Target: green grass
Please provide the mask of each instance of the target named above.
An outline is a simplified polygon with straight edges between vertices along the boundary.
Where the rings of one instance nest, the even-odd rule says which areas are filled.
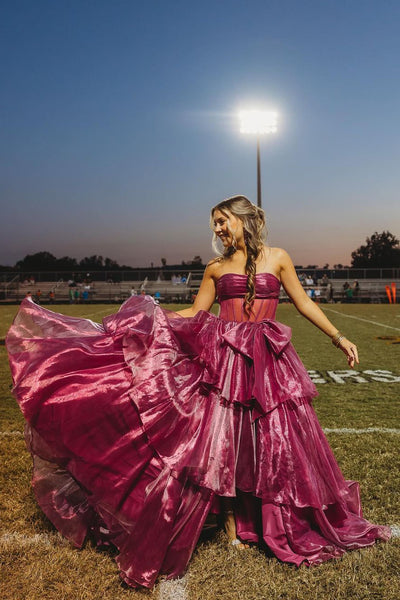
[[[59,536],[37,507],[30,488],[30,458],[21,435],[2,435],[0,439],[1,462],[0,477],[0,599],[5,600],[85,600],[135,598],[159,598],[159,585],[151,591],[137,591],[125,588],[120,582],[116,565],[110,552],[98,552],[89,541],[80,552],[73,548]],[[268,557],[255,548],[242,553],[228,548],[221,533],[209,541],[199,544],[189,565],[188,596],[190,600],[318,600],[376,599],[393,600],[398,598],[398,565],[400,561],[400,543],[398,539],[366,549],[347,553],[342,559],[311,568],[295,568]],[[345,477],[360,481],[365,517],[377,523],[399,525],[399,435],[387,433],[349,434],[329,433],[328,437]],[[331,382],[317,385],[319,394],[313,403],[323,427],[336,428],[398,427],[398,416],[400,384],[375,382],[338,384]],[[386,369],[400,376],[400,344],[378,338],[384,336],[400,336],[400,306],[380,305],[328,305],[323,308],[336,326],[359,346],[361,363],[356,370]],[[298,314],[292,305],[279,305],[277,319],[292,327],[294,344],[306,367],[322,372],[348,369],[344,355],[334,347],[326,337]],[[0,346],[0,432],[23,432],[23,419],[11,392],[11,380],[4,346]],[[118,309],[118,305],[66,305],[53,307],[56,311],[75,316],[84,316],[96,321]],[[0,339],[4,336],[17,310],[15,306],[0,307]],[[183,305],[168,305],[168,309],[181,310]],[[358,319],[373,321],[381,325],[366,322]]]

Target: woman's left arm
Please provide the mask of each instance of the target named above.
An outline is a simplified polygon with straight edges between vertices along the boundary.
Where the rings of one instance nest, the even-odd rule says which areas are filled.
[[[308,297],[299,280],[292,261],[290,257],[286,251],[279,249],[280,276],[282,284],[286,292],[298,311],[334,341],[338,342],[337,347],[341,349],[345,354],[347,358],[349,366],[353,368],[355,363],[359,363],[357,348],[352,342],[340,334],[338,330],[329,320],[320,308],[312,299]]]

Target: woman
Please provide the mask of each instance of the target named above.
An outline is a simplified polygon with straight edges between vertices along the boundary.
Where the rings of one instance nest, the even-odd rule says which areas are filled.
[[[56,314],[25,300],[7,337],[15,393],[28,423],[25,435],[34,460],[33,487],[40,506],[58,529],[79,547],[90,532],[99,544],[111,543],[119,549],[118,564],[123,578],[129,585],[152,586],[159,572],[173,578],[181,574],[187,565],[209,511],[223,512],[228,539],[242,549],[250,542],[266,543],[279,559],[299,565],[317,563],[342,554],[347,549],[371,545],[377,538],[388,539],[389,529],[373,525],[362,519],[357,483],[344,481],[310,404],[316,390],[290,342],[290,329],[274,320],[281,283],[299,311],[331,338],[334,344],[344,352],[351,367],[358,361],[357,348],[339,332],[302,290],[289,256],[284,251],[263,245],[264,213],[241,195],[218,204],[211,212],[212,227],[225,248],[222,256],[208,264],[194,306],[177,314],[162,309],[148,296],[131,297],[101,324]],[[208,312],[217,296],[222,309],[219,318]]]

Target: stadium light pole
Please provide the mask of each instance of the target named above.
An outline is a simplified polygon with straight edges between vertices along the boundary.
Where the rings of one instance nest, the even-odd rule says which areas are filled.
[[[257,204],[260,208],[262,204],[261,185],[260,149],[260,135],[276,133],[277,131],[277,113],[271,111],[249,110],[243,110],[239,112],[240,126],[240,132],[246,134],[252,134],[257,136]]]

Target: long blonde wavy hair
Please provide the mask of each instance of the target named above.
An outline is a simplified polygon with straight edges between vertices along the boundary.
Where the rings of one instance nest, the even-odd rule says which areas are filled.
[[[210,226],[214,231],[214,214],[216,210],[220,211],[227,219],[227,227],[232,237],[232,246],[221,250],[218,245],[218,238],[214,232],[212,243],[213,248],[221,260],[231,256],[237,251],[235,234],[231,228],[229,220],[230,215],[236,216],[242,222],[244,234],[244,238],[247,251],[247,258],[245,266],[245,272],[247,275],[247,292],[244,299],[244,308],[247,314],[250,314],[256,293],[255,288],[256,261],[263,249],[266,237],[265,224],[265,215],[263,210],[250,202],[245,196],[237,195],[224,200],[211,209]]]

